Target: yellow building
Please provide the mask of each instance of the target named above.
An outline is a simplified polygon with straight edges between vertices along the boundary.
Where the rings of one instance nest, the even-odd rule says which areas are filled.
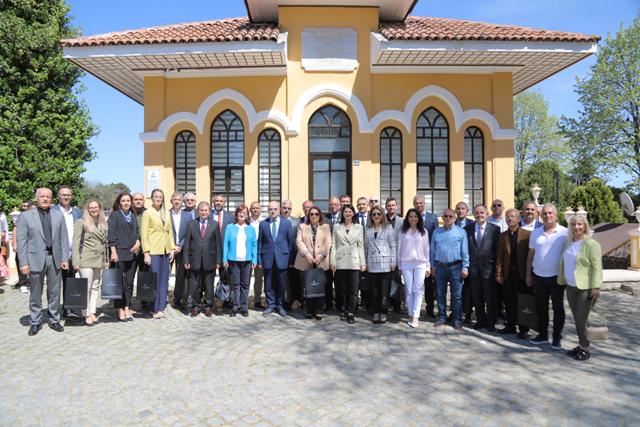
[[[500,197],[510,207],[514,198],[514,145],[513,96],[597,51],[597,36],[448,19],[409,16],[416,0],[246,0],[248,17],[165,26],[63,40],[65,57],[144,106],[144,170],[147,195],[156,185],[166,192],[194,190],[202,201],[219,192],[227,196],[231,209],[241,201],[292,199],[296,207],[309,197],[325,210],[331,195],[395,197],[406,210],[416,192],[426,195],[428,209],[438,213],[462,199],[473,205]]]

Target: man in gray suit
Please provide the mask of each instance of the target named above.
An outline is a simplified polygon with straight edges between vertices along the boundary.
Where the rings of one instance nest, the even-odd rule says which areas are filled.
[[[48,319],[50,328],[61,333],[64,329],[60,323],[60,303],[61,269],[65,270],[69,269],[69,244],[66,224],[63,215],[59,210],[51,209],[52,190],[45,188],[39,188],[36,192],[36,201],[37,209],[22,212],[19,221],[20,225],[17,229],[17,243],[19,259],[24,260],[20,269],[22,273],[29,276],[30,284],[30,327],[28,332],[30,336],[36,335],[41,328],[42,316],[42,295],[45,274],[47,281]]]

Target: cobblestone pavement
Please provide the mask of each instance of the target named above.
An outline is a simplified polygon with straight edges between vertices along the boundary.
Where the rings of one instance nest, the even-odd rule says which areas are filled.
[[[222,316],[190,318],[169,308],[166,319],[158,320],[139,317],[132,323],[115,322],[114,312],[105,303],[100,314],[100,324],[91,329],[70,321],[61,335],[45,326],[36,337],[27,336],[27,297],[8,285],[0,286],[0,426],[37,425],[308,425],[321,426],[380,425],[597,425],[640,425],[639,297],[612,291],[603,293],[599,306],[608,310],[610,341],[594,344],[591,361],[576,362],[549,347],[539,348],[510,338],[468,330],[455,334],[453,328],[435,329],[430,322],[424,322],[414,331],[401,322],[375,325],[361,318],[352,327],[331,314],[320,321],[308,320],[296,313],[286,318],[251,311],[249,318]],[[578,344],[568,306],[563,348],[568,349]]]

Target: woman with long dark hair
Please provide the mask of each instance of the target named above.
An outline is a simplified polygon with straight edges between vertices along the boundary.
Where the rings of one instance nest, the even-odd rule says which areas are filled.
[[[403,278],[405,289],[405,298],[409,319],[408,325],[413,328],[418,327],[425,279],[430,273],[429,248],[429,238],[427,230],[424,227],[422,217],[418,211],[412,208],[408,210],[398,237],[398,249],[397,262]]]
[[[355,323],[355,315],[360,272],[364,272],[366,268],[363,231],[362,225],[353,222],[356,212],[352,205],[346,205],[341,208],[340,223],[335,225],[333,229],[330,259],[330,266],[334,273],[334,282],[336,286],[336,292],[342,293],[345,307],[340,320],[345,320],[350,324]]]
[[[108,242],[110,253],[110,262],[116,263],[118,268],[123,274],[123,298],[114,300],[114,307],[116,308],[119,321],[129,321],[134,320],[130,312],[136,268],[136,257],[141,247],[137,220],[132,210],[132,196],[127,192],[122,192],[117,195],[108,219]]]

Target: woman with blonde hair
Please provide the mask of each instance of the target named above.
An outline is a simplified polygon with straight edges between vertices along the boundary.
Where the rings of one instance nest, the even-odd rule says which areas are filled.
[[[107,265],[106,253],[107,229],[107,223],[100,203],[95,200],[89,200],[85,203],[83,218],[78,219],[74,224],[74,235],[72,253],[72,261],[76,272],[80,273],[80,277],[87,279],[87,308],[83,312],[86,326],[94,326],[97,322],[96,311],[98,298],[100,293],[101,277],[101,272]]]
[[[144,258],[144,263],[150,267],[150,271],[157,273],[156,290],[156,297],[153,308],[153,318],[160,319],[165,317],[164,311],[167,303],[168,284],[171,262],[175,253],[175,245],[172,230],[171,220],[167,216],[164,200],[164,192],[160,189],[154,189],[151,194],[152,207],[144,211],[141,218],[140,237]]]
[[[567,352],[567,356],[572,357],[576,360],[583,361],[590,358],[590,344],[586,334],[587,320],[590,312],[599,296],[602,279],[602,252],[600,244],[591,237],[591,232],[586,215],[576,214],[569,221],[567,238],[560,261],[560,269],[558,277],[558,285],[566,285],[567,298],[574,319],[579,340],[579,346]]]

